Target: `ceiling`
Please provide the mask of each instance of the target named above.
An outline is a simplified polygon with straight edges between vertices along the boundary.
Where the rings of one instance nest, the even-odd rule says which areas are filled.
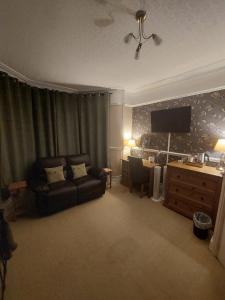
[[[148,0],[144,1],[134,0],[22,0],[14,0],[8,1],[0,0],[0,61],[33,80],[52,83],[82,90],[95,87],[123,89],[130,95],[151,88],[157,84],[166,80],[179,80],[179,76],[214,65],[221,68],[225,66],[225,0],[219,0]],[[145,26],[146,33],[158,33],[164,42],[157,48],[151,40],[143,46],[140,60],[134,60],[134,53],[137,44],[133,41],[128,45],[123,42],[124,36],[131,31],[137,33],[137,24],[134,18],[130,13],[139,9],[143,3],[149,14]],[[104,24],[113,19],[110,25]],[[138,98],[134,102],[138,103]]]

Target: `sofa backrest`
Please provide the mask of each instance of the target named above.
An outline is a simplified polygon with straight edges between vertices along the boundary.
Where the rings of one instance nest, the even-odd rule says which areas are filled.
[[[39,167],[43,169],[46,168],[50,168],[60,166],[64,166],[65,168],[66,164],[66,160],[65,157],[49,157],[47,158],[42,158],[38,159],[37,164],[38,162]]]
[[[73,174],[70,166],[78,164],[85,163],[87,170],[90,168],[90,162],[89,155],[87,154],[80,154],[78,155],[61,156],[55,157],[40,158],[36,161],[35,165],[35,169],[33,173],[33,177],[46,181],[47,179],[46,173],[44,169],[46,168],[50,168],[59,166],[63,166],[64,168],[64,175],[66,179],[71,179],[73,176]]]
[[[72,165],[76,165],[80,164],[85,163],[85,168],[86,166],[87,172],[90,168],[90,159],[88,154],[80,154],[78,155],[72,155],[65,157],[67,158],[68,172],[68,178],[71,179],[73,178],[73,174],[72,170],[70,166]]]
[[[86,167],[90,166],[90,159],[88,154],[81,154],[77,155],[73,155],[67,156],[67,161],[68,165],[79,165],[77,164],[85,163]]]
[[[39,158],[36,162],[35,166],[35,170],[36,176],[45,181],[47,180],[47,178],[46,173],[44,169],[47,168],[51,168],[61,166],[63,166],[65,179],[67,176],[67,163],[65,157],[59,156],[60,157],[55,157]]]

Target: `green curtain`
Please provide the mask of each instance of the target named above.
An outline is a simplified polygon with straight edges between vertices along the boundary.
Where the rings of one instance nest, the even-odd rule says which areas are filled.
[[[21,83],[17,80],[8,76],[7,74],[0,72],[0,135],[1,139],[0,144],[1,151],[0,152],[0,173],[1,187],[13,181],[24,179],[26,176],[27,170],[34,161],[36,157],[35,153],[35,149],[33,125],[32,105],[31,98],[31,88],[25,84]]]
[[[80,143],[79,126],[78,109],[78,105],[77,98],[75,94],[71,94],[59,92],[56,91],[54,94],[55,98],[56,114],[56,132],[58,144],[58,155],[63,155],[80,154]]]
[[[90,154],[91,161],[93,165],[100,167],[105,167],[107,164],[107,140],[108,120],[108,116],[109,104],[110,98],[108,93],[93,93],[95,94],[78,95],[79,107],[79,120],[80,128],[81,152],[86,152]]]
[[[33,121],[35,141],[35,148],[37,157],[49,157],[58,155],[58,147],[56,121],[55,92],[46,89],[32,88],[32,97],[33,117]]]
[[[0,177],[1,187],[13,181],[24,179],[32,163],[39,157],[79,154],[89,152],[92,164],[99,167],[103,167],[107,166],[107,137],[109,98],[109,93],[73,94],[31,87],[24,83],[22,83],[0,71]]]

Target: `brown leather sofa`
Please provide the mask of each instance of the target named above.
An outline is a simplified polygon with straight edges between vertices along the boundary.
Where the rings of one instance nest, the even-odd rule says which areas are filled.
[[[91,166],[89,156],[88,154],[82,154],[80,155],[73,155],[60,157],[44,158],[37,160],[33,167],[29,180],[28,179],[29,185],[36,195],[36,200],[38,211],[40,215],[48,215],[84,202],[101,196],[105,193],[106,185],[106,174],[103,169],[97,168]],[[63,164],[64,175],[66,180],[48,184],[46,174],[44,168],[48,168],[62,166]],[[77,179],[73,179],[73,175],[71,165],[75,165],[85,163],[88,175]]]

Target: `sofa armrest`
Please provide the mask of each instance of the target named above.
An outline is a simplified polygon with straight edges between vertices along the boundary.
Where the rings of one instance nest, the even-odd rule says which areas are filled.
[[[107,175],[105,171],[103,171],[105,170],[101,168],[91,167],[88,171],[88,175],[90,175],[97,178],[103,180],[101,181],[106,181],[107,177]]]

